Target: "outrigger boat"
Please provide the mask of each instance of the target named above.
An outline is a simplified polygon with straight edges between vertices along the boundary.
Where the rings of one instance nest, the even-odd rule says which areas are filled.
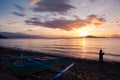
[[[59,62],[60,61],[60,57],[47,57],[33,56],[19,56],[21,57],[16,57],[4,58],[6,57],[2,58],[1,57],[2,62],[18,76],[30,75],[34,73],[39,72],[44,70],[49,69],[56,72],[58,73],[54,76],[54,78],[58,78],[64,74],[68,69],[72,67],[75,63],[73,63],[71,64],[61,71],[54,68],[53,66]]]

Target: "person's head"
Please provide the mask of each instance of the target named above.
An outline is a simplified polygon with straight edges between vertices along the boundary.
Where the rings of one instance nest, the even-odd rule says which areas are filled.
[[[102,49],[100,49],[100,52],[102,52]]]

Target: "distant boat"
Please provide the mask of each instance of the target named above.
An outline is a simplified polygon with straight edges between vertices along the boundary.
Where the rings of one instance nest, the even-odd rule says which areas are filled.
[[[64,74],[68,69],[74,65],[74,63],[70,64],[68,67],[61,71],[59,71],[52,67],[60,61],[60,57],[48,57],[44,56],[46,57],[32,56],[20,56],[22,57],[17,57],[3,58],[1,59],[6,66],[18,76],[30,75],[34,73],[39,72],[44,70],[49,69],[53,71],[57,71],[59,73],[53,78],[57,78]]]

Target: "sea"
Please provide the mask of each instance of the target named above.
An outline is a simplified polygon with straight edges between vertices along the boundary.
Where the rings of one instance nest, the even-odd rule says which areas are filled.
[[[90,60],[96,60],[98,61],[99,54],[99,50],[102,49],[105,54],[104,55],[104,60],[107,61],[113,61],[120,62],[120,38],[80,38],[78,39],[0,39],[0,46],[3,47],[17,48],[25,50],[37,52],[41,52],[45,54],[51,54],[63,56],[78,58]]]

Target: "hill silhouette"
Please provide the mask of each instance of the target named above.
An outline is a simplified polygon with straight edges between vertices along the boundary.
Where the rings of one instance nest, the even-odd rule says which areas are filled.
[[[17,38],[21,39],[20,38],[33,39],[73,39],[86,38],[105,38],[107,37],[102,37],[94,36],[90,35],[82,37],[74,37],[70,36],[72,37],[63,36],[59,37],[58,35],[58,37],[52,36],[53,37],[42,35],[31,35],[23,33],[18,33],[4,32],[0,32],[0,38],[15,38],[19,39]]]
[[[0,35],[3,35],[0,37],[4,36],[2,37],[7,36],[6,38],[10,38],[8,39],[13,38],[26,38],[30,39],[39,38],[46,38],[48,37],[34,35],[30,35],[22,33],[17,33],[5,32],[0,32]]]
[[[0,39],[1,39],[8,38],[2,35],[0,35]]]

